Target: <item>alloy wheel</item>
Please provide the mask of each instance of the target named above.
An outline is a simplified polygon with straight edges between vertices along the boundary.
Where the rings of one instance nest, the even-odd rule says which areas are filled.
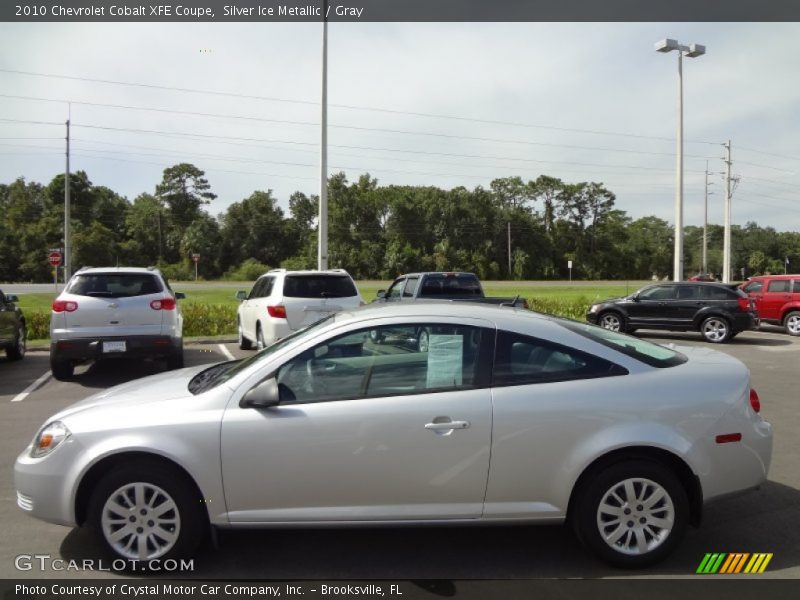
[[[597,525],[601,537],[613,550],[626,555],[642,555],[653,551],[666,541],[674,527],[675,517],[675,508],[669,493],[659,484],[651,480],[643,478],[628,478],[614,485],[604,494],[597,510]]]
[[[785,326],[787,331],[790,335],[800,335],[800,313],[793,313],[788,316],[785,322]]]
[[[621,318],[617,315],[613,313],[607,313],[601,316],[600,323],[601,327],[613,331],[621,331],[622,325]]]
[[[181,522],[177,504],[169,494],[161,488],[153,484],[144,482],[131,482],[119,488],[108,497],[102,508],[101,523],[103,535],[110,546],[120,555],[133,560],[150,560],[164,555],[170,551],[176,543],[180,534]]]
[[[728,336],[728,324],[723,319],[717,318],[709,318],[703,323],[702,330],[703,336],[708,340],[714,342],[719,342],[725,340]]]

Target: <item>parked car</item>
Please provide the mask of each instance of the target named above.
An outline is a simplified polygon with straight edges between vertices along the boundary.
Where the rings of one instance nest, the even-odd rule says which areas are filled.
[[[586,324],[511,308],[444,302],[373,305],[338,313],[290,335],[249,358],[152,376],[98,393],[50,417],[15,462],[17,505],[33,517],[68,526],[90,524],[116,558],[141,561],[191,555],[210,528],[451,524],[518,524],[571,522],[585,545],[602,559],[621,567],[642,567],[662,559],[675,549],[689,524],[698,525],[705,502],[761,485],[767,477],[772,447],[772,427],[759,415],[760,403],[745,365],[728,355],[705,348],[669,348]],[[427,326],[447,332],[431,336],[427,352],[399,343],[372,344],[370,332]]]
[[[476,274],[463,272],[426,272],[402,275],[395,279],[388,290],[379,290],[376,300],[383,302],[403,302],[419,300],[444,300],[463,301],[484,304],[505,305],[528,308],[527,300],[519,297],[486,297]]]
[[[592,304],[586,317],[589,322],[611,330],[631,333],[639,329],[651,329],[677,331],[699,331],[707,342],[725,343],[742,331],[753,329],[759,324],[754,305],[744,292],[722,284],[703,282],[672,282],[647,286],[626,297],[607,300]]]
[[[741,289],[754,300],[759,319],[766,323],[783,326],[788,334],[795,336],[800,336],[800,275],[769,275],[753,277],[741,285]]]
[[[273,269],[258,278],[250,292],[238,291],[236,296],[241,302],[237,314],[238,341],[240,349],[249,349],[255,344],[259,350],[320,319],[339,311],[358,307],[365,303],[351,277],[344,269],[295,271],[283,269]]]
[[[118,267],[82,268],[70,279],[62,293],[53,301],[50,328],[50,363],[53,376],[61,381],[71,378],[76,364],[93,359],[148,357],[166,359],[169,370],[183,367],[183,318],[177,301],[185,296],[181,293],[174,293],[159,270],[152,268]]]
[[[23,358],[26,351],[27,331],[25,318],[21,310],[15,305],[18,301],[17,296],[12,294],[6,295],[0,289],[0,348],[5,349],[6,355],[9,360],[19,360]]]

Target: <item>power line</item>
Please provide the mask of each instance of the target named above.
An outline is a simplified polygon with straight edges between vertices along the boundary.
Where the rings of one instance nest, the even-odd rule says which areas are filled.
[[[546,125],[485,119],[470,117],[418,112],[359,105],[340,104],[328,103],[330,107],[367,111],[463,121],[528,128],[544,129],[558,131],[648,139],[667,141],[675,141],[672,137],[650,136],[631,133],[560,127]],[[40,77],[46,77],[107,84],[192,93],[257,100],[318,106],[319,102],[294,99],[253,95],[238,93],[140,83],[53,74],[7,69],[0,69],[1,72]],[[718,145],[718,142],[685,140],[689,143]]]

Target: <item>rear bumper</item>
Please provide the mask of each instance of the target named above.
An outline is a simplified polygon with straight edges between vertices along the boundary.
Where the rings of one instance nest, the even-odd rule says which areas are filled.
[[[50,349],[51,358],[56,356],[60,359],[69,360],[95,360],[108,358],[129,357],[167,357],[179,352],[182,346],[182,338],[176,338],[169,336],[150,335],[146,336],[118,336],[98,338],[80,338],[55,341],[51,342]],[[108,342],[124,342],[124,351],[112,349]]]
[[[733,324],[733,329],[736,331],[743,331],[757,329],[759,324],[759,318],[751,313],[745,313],[743,314],[739,313],[734,315]]]

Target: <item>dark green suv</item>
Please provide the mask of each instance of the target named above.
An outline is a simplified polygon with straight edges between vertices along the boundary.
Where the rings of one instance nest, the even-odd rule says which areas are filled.
[[[0,349],[4,348],[7,356],[9,360],[18,360],[23,358],[25,353],[27,333],[25,320],[21,310],[15,304],[19,299],[14,295],[5,295],[0,289]]]

